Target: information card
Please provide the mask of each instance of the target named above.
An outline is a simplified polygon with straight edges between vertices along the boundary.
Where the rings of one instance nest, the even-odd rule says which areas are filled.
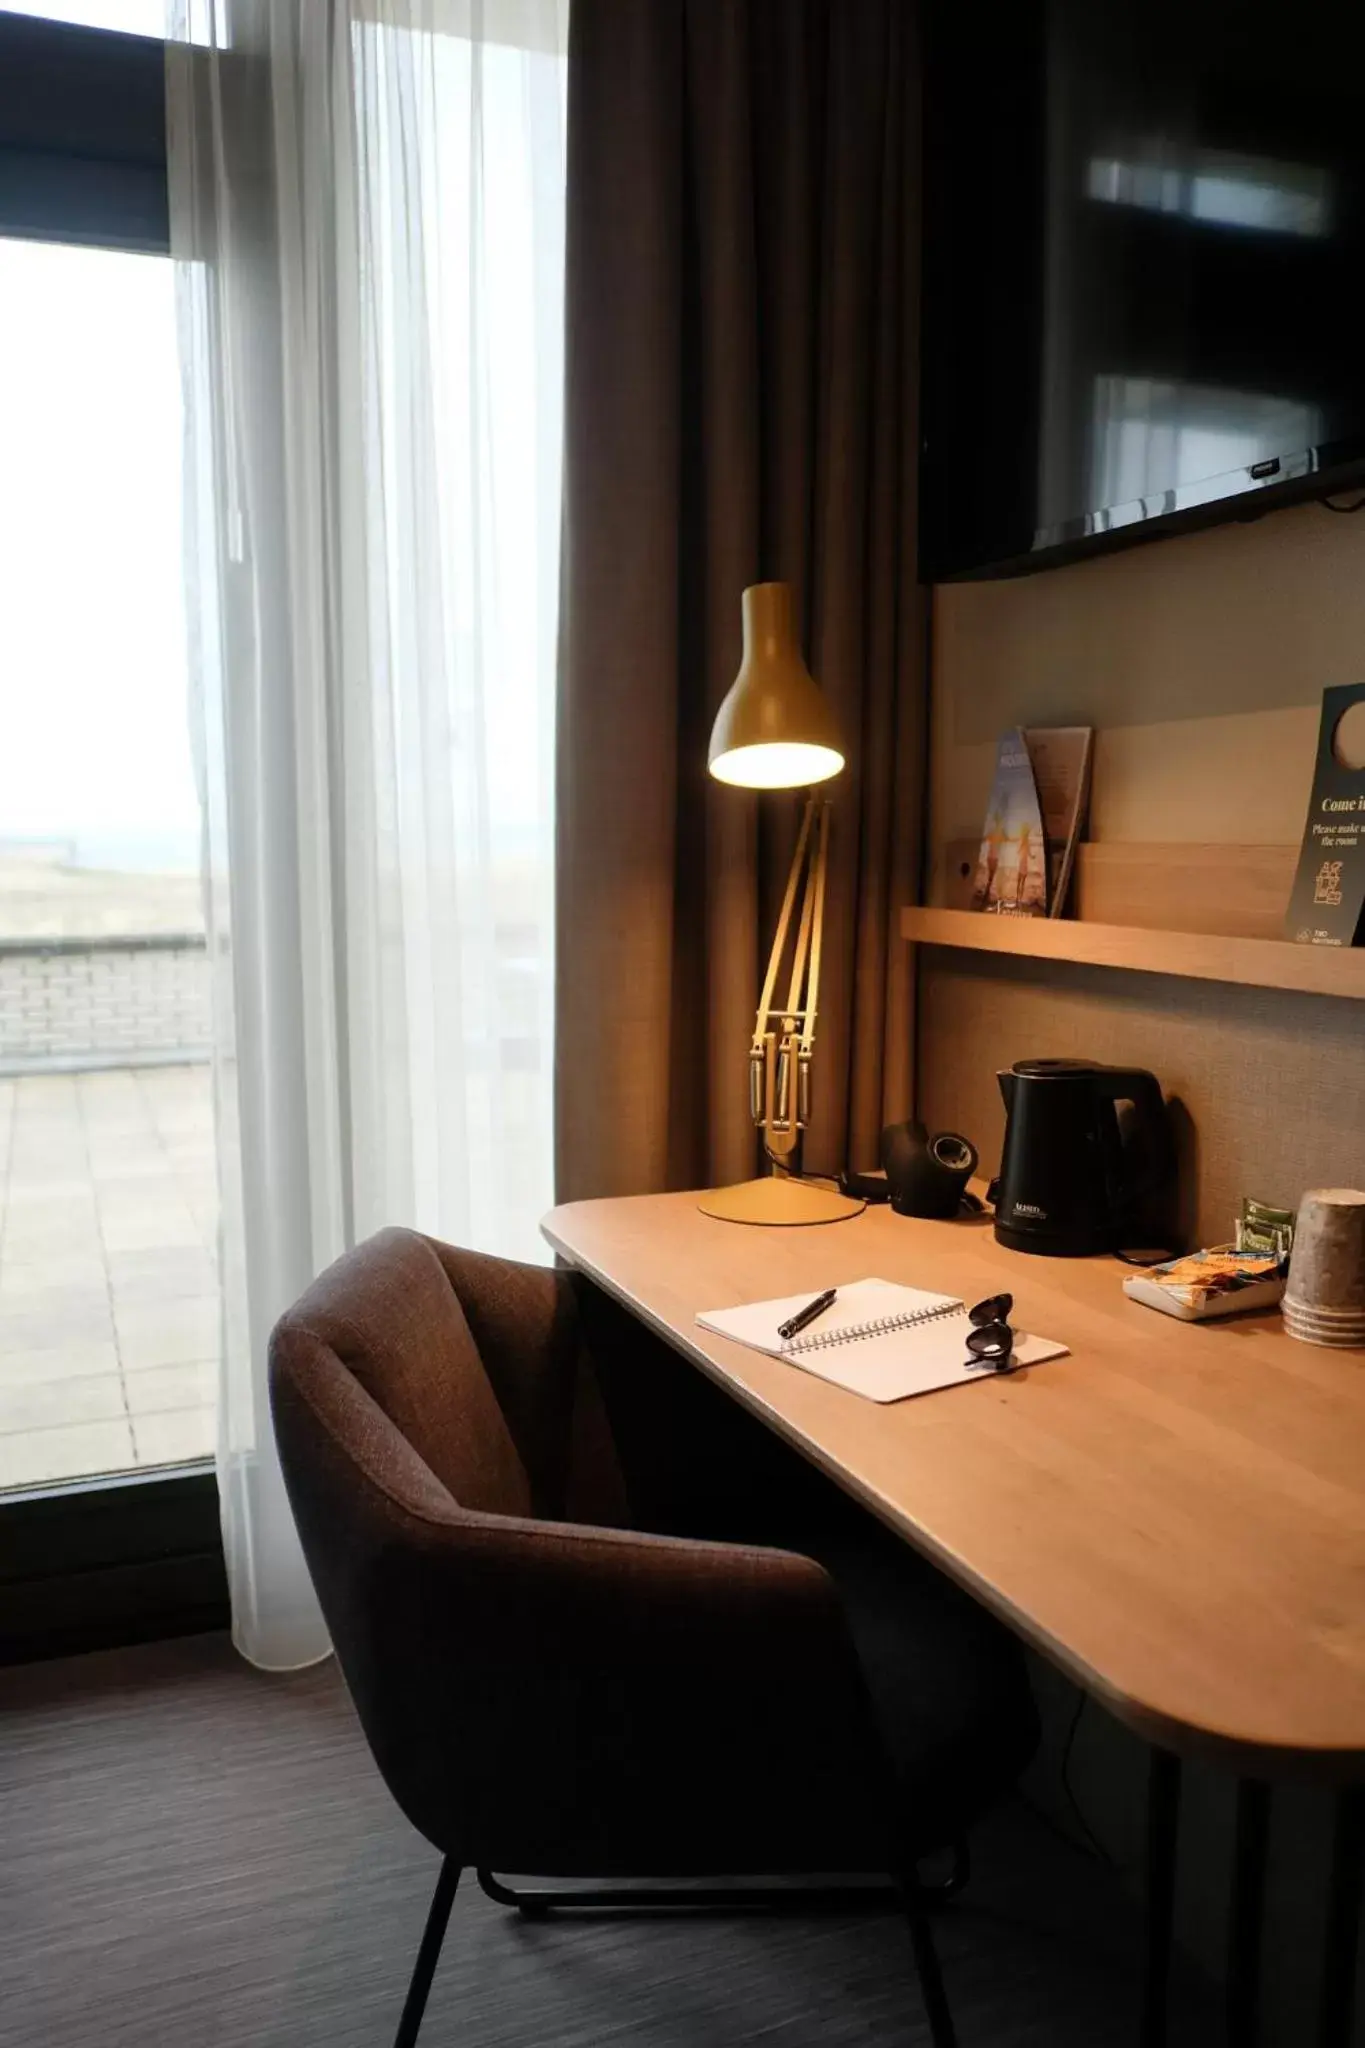
[[[1365,703],[1365,683],[1328,688],[1324,693],[1314,780],[1302,850],[1287,915],[1287,936],[1302,944],[1350,947],[1362,941],[1362,920],[1365,915],[1365,769],[1347,767],[1337,756],[1336,735],[1343,716],[1353,705]]]

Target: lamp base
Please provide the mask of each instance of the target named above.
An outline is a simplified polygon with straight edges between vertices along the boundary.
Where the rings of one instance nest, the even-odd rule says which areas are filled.
[[[857,1216],[865,1206],[864,1202],[786,1175],[774,1175],[707,1192],[698,1201],[700,1212],[723,1221],[759,1226],[786,1227],[831,1223]]]

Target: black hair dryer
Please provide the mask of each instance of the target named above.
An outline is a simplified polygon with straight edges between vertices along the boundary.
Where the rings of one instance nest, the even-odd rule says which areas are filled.
[[[957,1217],[970,1179],[979,1161],[975,1146],[957,1133],[942,1132],[930,1139],[922,1122],[912,1121],[887,1127],[881,1135],[881,1156],[894,1212],[903,1215],[946,1220]]]

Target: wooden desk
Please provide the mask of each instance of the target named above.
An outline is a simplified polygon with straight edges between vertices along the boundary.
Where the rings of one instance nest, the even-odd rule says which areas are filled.
[[[544,1221],[548,1241],[1147,1738],[1171,1749],[1220,1751],[1242,1768],[1281,1774],[1302,1768],[1365,1776],[1365,1357],[1306,1346],[1284,1336],[1278,1314],[1209,1325],[1185,1325],[1125,1299],[1116,1261],[1043,1259],[998,1248],[988,1223],[941,1224],[898,1218],[883,1206],[841,1225],[803,1230],[750,1230],[703,1217],[688,1194],[567,1205]],[[883,1407],[698,1328],[696,1311],[872,1275],[977,1299],[1005,1287],[1015,1295],[1017,1324],[1069,1343],[1072,1354],[1017,1375]]]
[[[1214,1753],[1244,1774],[1231,1940],[1238,1979],[1254,1968],[1265,1854],[1265,1778],[1302,1772],[1365,1778],[1365,1357],[1294,1343],[1274,1315],[1188,1326],[1125,1299],[1114,1260],[1048,1260],[999,1248],[988,1223],[908,1221],[878,1207],[851,1222],[804,1230],[748,1229],[703,1217],[690,1194],[575,1203],[552,1211],[542,1226],[548,1242],[1155,1745],[1149,1821],[1149,1903],[1155,1935],[1143,2042],[1159,2040],[1181,1752]],[[1015,1296],[1017,1324],[1069,1343],[1072,1354],[1015,1376],[882,1407],[698,1328],[696,1311],[876,1276],[977,1299],[1006,1287]],[[1340,1940],[1327,1958],[1322,2042],[1347,2036],[1354,1951]],[[1339,1806],[1336,1880],[1347,1895],[1358,1877],[1361,1805],[1353,1792]],[[1334,2033],[1326,2020],[1331,1996],[1346,2012]],[[1339,1938],[1351,1915],[1348,1895],[1333,1918]]]

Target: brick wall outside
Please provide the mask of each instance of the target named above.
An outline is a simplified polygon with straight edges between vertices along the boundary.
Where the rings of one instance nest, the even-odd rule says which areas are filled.
[[[51,1066],[117,1066],[178,1056],[190,1059],[206,1057],[211,1039],[209,963],[202,936],[168,937],[132,940],[0,941],[0,1074],[39,1070]]]

